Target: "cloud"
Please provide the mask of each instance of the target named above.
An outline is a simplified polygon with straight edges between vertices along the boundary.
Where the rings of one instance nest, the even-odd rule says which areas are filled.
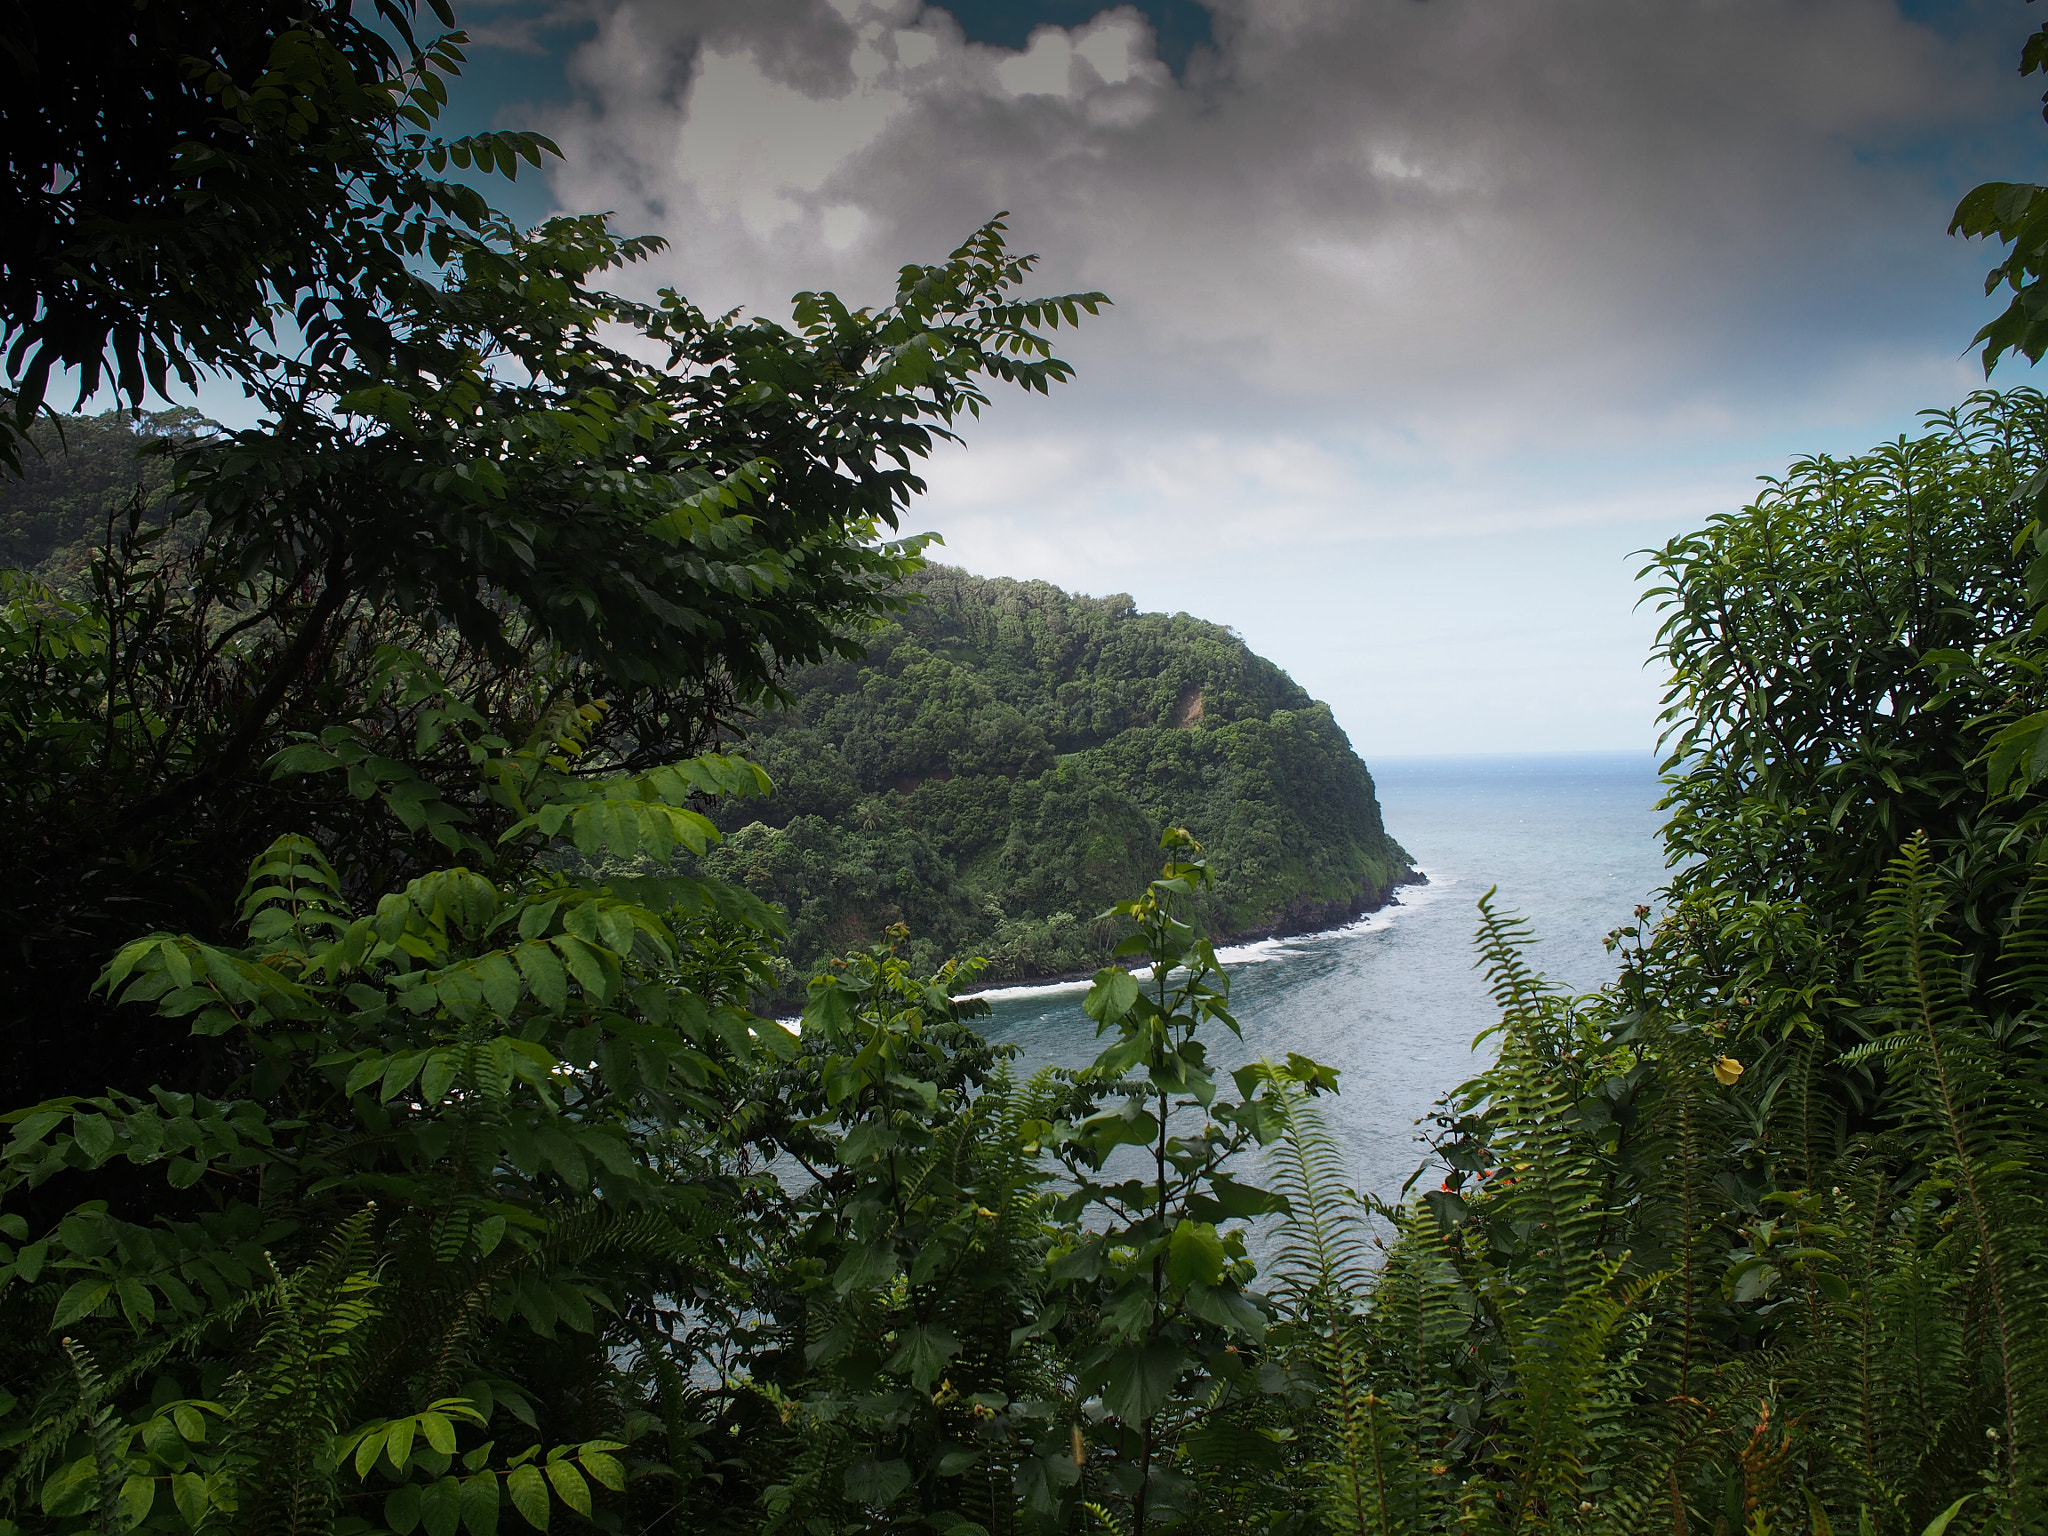
[[[983,566],[1138,591],[1246,531],[1310,558],[1370,565],[1392,542],[1691,520],[1803,448],[1853,449],[1969,387],[1981,256],[1942,235],[1955,196],[1978,179],[2028,170],[2027,86],[2010,71],[2026,18],[1992,5],[1953,8],[1938,32],[1878,0],[1430,0],[1214,0],[1214,44],[1170,72],[1142,11],[1120,5],[1075,28],[1039,27],[1021,51],[972,42],[947,11],[910,0],[596,0],[596,31],[569,64],[577,98],[541,124],[566,150],[555,198],[673,242],[648,278],[678,285],[709,311],[740,305],[776,316],[795,289],[829,285],[862,302],[885,297],[901,261],[937,258],[996,209],[1009,209],[1016,244],[1042,253],[1046,288],[1105,290],[1116,306],[1065,344],[1082,377],[1050,401],[1000,402],[965,452],[941,459],[920,515]]]
[[[560,33],[573,33],[591,24],[602,12],[606,0],[498,0],[464,0],[462,26],[470,51],[495,49],[518,55],[547,56],[555,49]]]
[[[1923,160],[1898,164],[1931,137],[1981,126],[1989,78],[2008,62],[1976,37],[1944,40],[1872,0],[1710,3],[1294,3],[1246,0],[1219,10],[1219,44],[1177,81],[1156,58],[1150,24],[1128,5],[1071,30],[1042,26],[1022,53],[974,44],[937,8],[792,0],[737,7],[624,0],[611,6],[572,68],[584,102],[551,125],[570,157],[557,189],[573,207],[616,206],[625,225],[659,229],[676,241],[670,271],[710,298],[772,308],[792,289],[825,280],[873,291],[911,253],[937,253],[1001,206],[1058,283],[1107,289],[1121,306],[1117,351],[1292,401],[1330,392],[1389,402],[1486,373],[1525,373],[1555,396],[1668,394],[1675,351],[1720,362],[1773,334],[1791,309],[1844,323],[1919,274],[1899,269],[1902,243],[1924,253],[1952,194]]]

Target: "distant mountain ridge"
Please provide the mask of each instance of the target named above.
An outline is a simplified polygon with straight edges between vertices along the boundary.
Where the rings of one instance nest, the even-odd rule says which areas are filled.
[[[776,781],[773,797],[721,813],[727,840],[701,860],[704,871],[744,885],[789,911],[796,977],[903,922],[914,957],[983,954],[991,981],[1063,976],[1101,963],[1115,936],[1097,916],[1156,874],[1161,828],[1183,824],[1207,845],[1220,888],[1200,918],[1219,942],[1332,927],[1383,904],[1397,886],[1421,878],[1384,827],[1371,776],[1327,708],[1225,627],[1181,614],[1138,613],[1129,596],[1077,597],[1045,582],[980,577],[935,564],[913,581],[914,607],[871,640],[865,658],[804,668],[788,680],[796,702],[757,721],[744,748]]]

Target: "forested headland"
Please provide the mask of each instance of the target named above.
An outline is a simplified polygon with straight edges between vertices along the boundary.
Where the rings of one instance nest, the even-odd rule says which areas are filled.
[[[801,979],[831,957],[880,941],[892,924],[909,928],[906,954],[928,969],[953,955],[985,957],[989,981],[1094,970],[1120,935],[1101,914],[1154,872],[1160,827],[1181,823],[1205,844],[1218,882],[1190,911],[1216,943],[1334,926],[1379,906],[1415,872],[1384,828],[1371,777],[1329,711],[1227,629],[1184,614],[1138,614],[1128,597],[1078,598],[1045,583],[983,578],[934,563],[905,579],[910,605],[865,641],[865,654],[799,668],[785,681],[792,702],[749,723],[746,750],[775,786],[767,797],[714,815],[728,835],[701,859],[702,870],[780,905],[791,921],[787,957]]]
[[[655,247],[592,215],[514,226],[478,188],[558,152],[539,135],[440,131],[464,43],[440,0],[18,9],[0,64],[11,154],[0,170],[0,473],[23,482],[0,536],[47,563],[0,576],[0,1083],[0,1535],[496,1536],[500,1530],[1017,1536],[1463,1532],[1518,1536],[2020,1536],[2048,1526],[2048,398],[1984,389],[1865,454],[1795,459],[1753,498],[1643,556],[1667,693],[1667,904],[1615,929],[1609,983],[1564,996],[1525,963],[1528,924],[1482,901],[1477,946],[1500,1010],[1490,1066],[1439,1104],[1427,1187],[1395,1204],[1361,1191],[1323,1115],[1340,1075],[1300,1054],[1220,1072],[1210,1049],[1236,1027],[1214,931],[1384,889],[1402,865],[1328,716],[1221,630],[935,569],[903,524],[929,454],[1015,390],[1049,391],[1072,375],[1053,342],[1109,302],[1096,292],[1041,295],[997,216],[871,303],[805,291],[779,316],[707,315],[675,290],[637,298],[608,287]],[[1109,955],[1083,997],[1094,1055],[1020,1079],[945,940],[1035,913],[1038,880]],[[746,856],[909,813],[934,858],[923,922],[793,936]],[[2048,187],[1990,184],[1962,199],[1953,229],[2001,243],[1981,360],[2048,355]],[[245,389],[258,423],[235,431],[71,423],[104,473],[73,497],[38,475],[54,408],[107,392],[136,409],[210,373]],[[795,1031],[754,1007],[838,938],[851,948],[808,980]],[[843,844],[829,878],[917,915]],[[1012,836],[1078,836],[1101,821],[1102,844],[1011,860]],[[1343,812],[1318,830],[1288,775],[1325,776]]]
[[[800,1006],[806,980],[833,959],[905,927],[904,953],[929,970],[952,956],[981,958],[987,982],[1087,973],[1103,962],[1118,935],[1101,914],[1152,874],[1161,826],[1182,823],[1205,844],[1219,883],[1192,911],[1216,943],[1332,928],[1379,907],[1420,876],[1385,830],[1371,777],[1328,710],[1226,628],[1183,614],[1139,614],[1128,597],[1078,598],[1045,583],[983,578],[929,563],[902,578],[903,609],[860,637],[861,653],[796,667],[735,733],[774,786],[765,797],[712,812],[725,838],[688,864],[779,907],[789,929],[766,1005]],[[166,522],[171,465],[166,449],[219,429],[187,409],[133,419],[116,411],[38,423],[22,476],[0,486],[0,559],[73,596],[85,594],[93,558],[126,534]]]

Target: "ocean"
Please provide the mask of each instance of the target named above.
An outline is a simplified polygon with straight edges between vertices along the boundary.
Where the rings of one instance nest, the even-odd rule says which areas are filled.
[[[1340,931],[1224,950],[1234,1012],[1245,1037],[1210,1040],[1211,1059],[1225,1066],[1296,1051],[1340,1069],[1340,1094],[1325,1107],[1361,1188],[1393,1200],[1425,1156],[1416,1125],[1435,1103],[1486,1063],[1471,1043],[1494,1020],[1483,974],[1474,967],[1478,898],[1493,887],[1497,909],[1517,911],[1533,928],[1532,964],[1573,993],[1593,990],[1613,973],[1602,939],[1664,885],[1655,761],[1646,753],[1388,759],[1371,765],[1388,829],[1430,879],[1426,886],[1403,888],[1398,902]],[[1082,1066],[1098,1049],[1093,1022],[1080,1010],[1085,983],[991,992],[993,1018],[982,1021],[990,1038],[1018,1044],[1020,1074],[1048,1064]]]

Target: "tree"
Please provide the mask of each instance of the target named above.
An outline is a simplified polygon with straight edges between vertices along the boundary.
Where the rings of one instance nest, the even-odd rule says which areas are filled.
[[[606,701],[588,768],[646,768],[702,748],[772,694],[787,667],[856,646],[851,633],[901,603],[893,587],[922,544],[888,537],[921,482],[912,466],[1001,380],[1041,390],[1068,375],[1042,333],[1099,306],[1098,294],[1020,303],[1011,296],[1033,263],[1005,251],[998,218],[941,265],[904,267],[891,304],[859,310],[826,293],[798,295],[793,323],[707,317],[672,291],[647,304],[603,292],[595,280],[658,249],[587,216],[516,231],[474,189],[438,178],[451,167],[511,171],[552,147],[528,134],[438,140],[432,124],[461,59],[459,35],[415,43],[412,5],[392,0],[377,12],[403,51],[343,6],[151,7],[110,39],[41,11],[12,66],[26,73],[9,110],[29,125],[0,293],[19,437],[56,363],[92,382],[102,354],[129,399],[202,367],[236,378],[267,413],[259,428],[185,441],[173,454],[169,537],[131,521],[77,606],[22,587],[10,601],[0,705],[34,769],[9,779],[7,812],[37,835],[14,841],[4,869],[11,1065],[24,1081],[47,1083],[91,974],[117,932],[150,911],[223,939],[231,929],[233,871],[277,835],[314,825],[374,889],[388,888],[506,825],[468,777],[472,759],[520,746],[561,705]],[[282,747],[337,730],[357,743],[347,791],[280,798],[265,788]],[[102,122],[85,87],[107,46],[139,89]],[[404,781],[412,808],[437,774],[439,814],[388,820],[349,809]],[[475,718],[467,736],[418,724],[452,699]],[[623,326],[668,356],[658,365],[604,339]]]
[[[1987,296],[2005,287],[2012,296],[2003,312],[1980,329],[1973,341],[1980,347],[1987,378],[2002,357],[2014,351],[2036,363],[2048,349],[2048,289],[2041,285],[2048,276],[2048,190],[2034,184],[1995,182],[1978,185],[1963,197],[1952,216],[1950,231],[1972,237],[1995,237],[2010,248],[2004,259],[1991,269],[1984,282]],[[2029,76],[2048,68],[2048,25],[2042,26],[2023,43],[2018,72]],[[2043,117],[2048,119],[2048,93],[2044,93]]]
[[[0,60],[0,104],[10,150],[0,178],[0,340],[16,392],[12,421],[0,431],[0,457],[18,463],[22,433],[41,406],[53,370],[76,369],[81,403],[107,381],[134,406],[173,377],[189,385],[202,369],[261,373],[265,335],[281,316],[305,328],[338,323],[350,341],[380,346],[375,308],[419,286],[405,259],[457,229],[489,225],[489,204],[473,189],[436,178],[449,161],[511,171],[522,154],[536,166],[547,142],[530,135],[485,135],[440,147],[426,137],[462,55],[457,38],[419,48],[412,29],[416,0],[377,0],[365,17],[347,0],[158,0],[139,6],[51,6],[8,0]],[[454,25],[446,0],[431,0],[439,21]]]

